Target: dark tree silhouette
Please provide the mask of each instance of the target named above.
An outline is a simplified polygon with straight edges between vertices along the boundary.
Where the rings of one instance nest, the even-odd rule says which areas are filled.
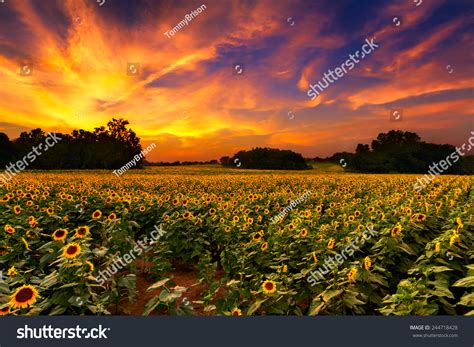
[[[456,147],[447,144],[443,145],[432,144],[421,141],[421,139],[416,133],[392,130],[387,133],[380,133],[371,145],[372,152],[367,144],[358,144],[354,155],[347,153],[343,155],[336,154],[331,158],[334,162],[343,157],[348,164],[347,169],[355,171],[378,173],[427,173],[431,164],[437,163],[450,157],[452,164],[448,169],[442,172],[448,174],[474,174],[474,157],[464,157],[459,155],[456,151]]]
[[[301,154],[288,150],[283,150],[267,148],[255,148],[249,151],[240,151],[230,158],[226,157],[221,157],[221,165],[229,167],[235,167],[253,169],[293,170],[302,170],[310,168],[304,159]]]
[[[61,139],[54,147],[42,152],[33,162],[29,163],[28,169],[117,169],[123,166],[142,150],[139,139],[133,130],[127,129],[128,121],[114,118],[104,126],[97,128],[92,132],[81,129],[73,130],[71,134],[57,134]],[[23,159],[33,148],[44,142],[49,135],[39,128],[26,132],[22,132],[17,139],[10,141],[5,134],[0,133],[0,163],[3,167],[9,163]],[[135,167],[139,168],[143,166],[143,158]]]

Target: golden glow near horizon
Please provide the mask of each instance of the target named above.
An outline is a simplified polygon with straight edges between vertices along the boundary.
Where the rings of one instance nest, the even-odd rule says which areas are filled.
[[[190,160],[209,160],[257,146],[288,148],[310,156],[326,156],[338,151],[353,151],[357,143],[367,143],[380,132],[396,128],[417,132],[427,141],[456,144],[464,141],[473,118],[472,98],[473,80],[472,58],[465,54],[473,47],[472,33],[466,30],[469,18],[455,17],[436,24],[436,17],[429,32],[414,34],[418,25],[446,3],[424,4],[415,10],[404,4],[380,7],[378,16],[353,31],[344,30],[342,10],[331,7],[320,8],[308,1],[300,1],[296,7],[288,2],[264,1],[246,5],[238,1],[208,2],[207,9],[171,37],[163,35],[197,7],[194,2],[178,5],[170,1],[144,1],[142,6],[110,1],[99,7],[94,1],[71,0],[39,2],[25,0],[0,3],[0,130],[14,139],[20,132],[39,127],[47,131],[69,132],[73,129],[93,130],[115,117],[127,119],[145,145],[154,142],[159,146],[147,159],[159,161]],[[308,83],[316,83],[329,68],[334,69],[368,37],[378,37],[380,47],[339,81],[333,84],[312,102],[307,96]],[[394,12],[406,16],[400,29],[382,19]],[[403,108],[404,119],[400,123],[389,122],[389,111],[395,108]],[[232,69],[235,62],[245,65],[244,73],[238,76]],[[136,75],[127,68],[134,63],[138,63]],[[286,20],[292,16],[293,25]]]

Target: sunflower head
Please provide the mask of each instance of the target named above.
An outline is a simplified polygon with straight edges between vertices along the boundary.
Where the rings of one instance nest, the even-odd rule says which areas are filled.
[[[357,277],[358,270],[355,268],[351,268],[351,269],[348,274],[348,278],[349,282],[354,283]]]
[[[307,229],[302,229],[300,233],[300,237],[304,237],[303,238],[307,236],[308,232]]]
[[[63,255],[63,257],[71,259],[77,257],[81,252],[81,248],[79,244],[75,243],[73,243],[66,245],[63,249],[62,257]]]
[[[21,207],[17,205],[15,206],[14,206],[13,210],[16,215],[17,213],[17,215],[21,213]]]
[[[87,226],[81,226],[76,229],[75,237],[78,238],[83,238],[90,234],[90,228]]]
[[[112,213],[106,218],[110,221],[112,221],[116,219],[117,218],[115,213]]]
[[[276,286],[275,282],[274,282],[270,280],[265,280],[262,284],[262,289],[265,294],[271,294],[275,292],[276,290]]]
[[[368,272],[370,269],[372,264],[371,260],[369,256],[368,256],[364,258],[364,267]]]
[[[9,268],[7,272],[7,275],[11,277],[12,277],[18,274],[18,273],[15,268],[14,266],[13,266]]]
[[[231,315],[234,316],[241,316],[242,314],[241,310],[239,308],[235,308],[231,311]]]
[[[426,215],[422,214],[418,214],[417,217],[417,221],[421,222],[425,220],[426,220]]]
[[[52,235],[54,240],[63,242],[66,237],[68,233],[69,232],[65,229],[58,229],[54,231],[53,235]]]
[[[327,249],[332,250],[334,248],[335,242],[334,238],[330,238],[330,240],[329,240],[327,245]]]
[[[268,248],[268,244],[269,243],[265,242],[261,245],[261,250],[264,251]]]
[[[6,226],[5,224],[4,231],[10,234],[13,234],[15,232],[15,228],[8,224]]]
[[[35,303],[38,296],[38,292],[34,286],[28,285],[24,285],[18,288],[17,288],[13,295],[11,296],[10,305],[13,308],[26,308]]]
[[[0,316],[5,316],[9,314],[10,312],[10,308],[11,307],[7,306],[3,308],[0,308]]]
[[[392,237],[396,237],[401,234],[402,228],[400,224],[399,223],[392,229],[391,234]]]
[[[93,212],[92,217],[93,219],[97,219],[101,218],[102,214],[103,213],[99,210],[97,210]]]

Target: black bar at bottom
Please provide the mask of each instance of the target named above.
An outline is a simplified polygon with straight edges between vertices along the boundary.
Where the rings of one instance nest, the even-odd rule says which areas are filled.
[[[256,317],[128,317],[122,316],[102,317],[88,316],[84,317],[64,316],[48,317],[0,317],[0,347],[29,346],[107,346],[122,347],[149,346],[232,347],[237,346],[254,347],[294,347],[305,346],[337,347],[341,346],[386,347],[474,347],[474,318],[458,316],[404,317],[357,316],[305,317],[278,317],[274,316]]]

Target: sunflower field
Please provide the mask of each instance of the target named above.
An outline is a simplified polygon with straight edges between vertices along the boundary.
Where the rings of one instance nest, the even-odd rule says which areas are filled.
[[[193,315],[474,315],[473,176],[441,176],[419,194],[413,188],[417,175],[376,175],[300,173],[202,168],[163,168],[142,170],[118,177],[106,171],[37,173],[24,173],[0,188],[0,315],[90,315],[133,314],[124,307],[138,307],[139,314]],[[368,226],[377,232],[339,266],[335,267],[313,286],[308,283],[308,276],[330,256],[335,256],[354,239],[359,238]],[[112,266],[117,259],[136,250],[137,241],[150,234],[158,225],[164,232],[159,239],[148,244],[146,249],[103,281],[98,281],[99,274]],[[310,195],[277,223],[271,222],[290,202],[310,190]]]

